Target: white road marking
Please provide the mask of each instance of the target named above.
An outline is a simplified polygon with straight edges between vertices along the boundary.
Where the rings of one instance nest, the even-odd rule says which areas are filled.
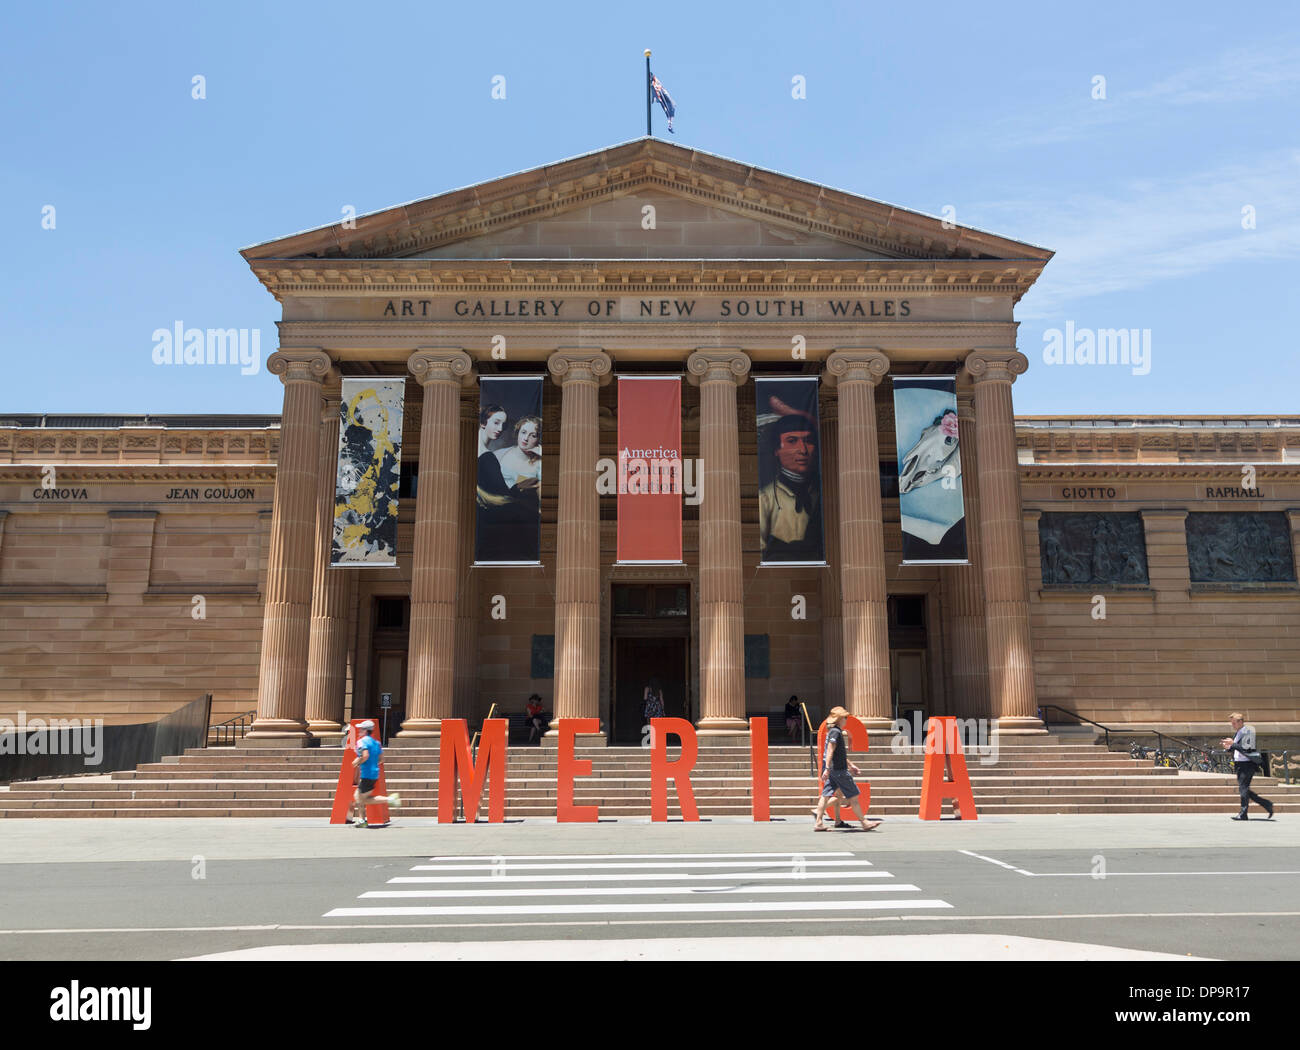
[[[583,870],[654,869],[666,867],[661,863],[562,863],[556,864],[534,863],[515,863],[507,856],[495,864],[459,865],[416,865],[410,870],[451,872],[460,871],[492,871],[507,868],[511,870],[553,870],[562,869]],[[690,861],[671,864],[673,868],[680,869],[752,867],[757,868],[771,868],[777,866],[773,860],[759,860],[755,861],[735,860],[722,862],[698,862]],[[816,866],[821,867],[843,866],[850,867],[871,867],[871,862],[864,860],[822,860],[806,857],[800,862],[806,867]]]
[[[956,922],[1023,921],[1038,923],[1073,920],[1163,918],[1208,919],[1231,918],[1300,918],[1300,911],[1274,912],[1168,912],[1036,914],[994,914],[857,916],[719,919],[654,919],[604,920],[602,926],[635,926],[782,925],[803,923]],[[173,927],[21,928],[0,929],[0,936],[167,933],[313,931],[414,929],[418,930],[500,928],[500,923],[373,923],[259,924]],[[519,927],[580,927],[593,925],[588,920],[514,923]]]
[[[485,879],[481,876],[473,877],[449,876],[410,876],[389,878],[390,883],[462,884],[487,882],[491,884],[505,883],[578,882],[616,881],[620,882],[673,880],[686,881],[714,880],[728,881],[861,879],[892,878],[892,873],[878,869],[868,871],[776,872],[671,873],[592,874],[495,876]]]
[[[859,910],[951,908],[951,904],[943,900],[920,899],[916,900],[812,901],[796,901],[668,903],[586,904],[544,906],[512,905],[410,907],[335,908],[323,917],[418,916],[448,916],[473,915],[496,916],[535,915],[602,915],[631,913],[680,915],[695,913],[746,912],[855,911]]]
[[[665,886],[661,887],[543,888],[512,888],[496,891],[488,888],[465,890],[398,890],[368,891],[359,895],[359,899],[384,898],[477,898],[497,896],[521,897],[592,896],[643,896],[729,894],[846,893],[922,892],[916,885],[896,883],[869,885],[776,885],[713,887]]]
[[[1240,871],[1236,870],[1216,871],[1119,872],[1107,870],[1104,876],[1091,871],[1081,872],[1034,873],[988,856],[981,855],[968,850],[958,850],[959,853],[986,861],[1028,877],[1042,878],[1047,877],[1074,877],[1095,879],[1099,881],[1117,877],[1142,877],[1155,876],[1166,877],[1189,876],[1249,876],[1272,875],[1300,875],[1300,871],[1286,870]]]
[[[750,960],[822,960],[826,958],[887,960],[1028,961],[1068,960],[1086,961],[1147,959],[1193,961],[1192,957],[1102,945],[1037,938],[980,934],[935,934],[912,935],[685,938],[537,940],[462,942],[378,942],[363,944],[271,945],[203,955],[186,961],[221,960],[304,960],[467,961],[508,959],[530,961],[621,961]]]
[[[701,859],[754,858],[769,858],[790,859],[809,856],[798,851],[778,853],[743,853],[627,854],[531,855],[512,855],[438,856],[428,858],[432,862],[510,861],[531,860],[549,861],[602,859],[607,860]],[[850,851],[824,852],[817,851],[815,857],[854,857]]]
[[[967,850],[958,850],[959,853],[989,862],[1006,869],[1011,870],[1023,875],[1031,875],[1031,873],[1005,862]]]

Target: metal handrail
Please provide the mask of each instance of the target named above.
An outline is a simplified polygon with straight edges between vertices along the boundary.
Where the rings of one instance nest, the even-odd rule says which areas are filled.
[[[204,735],[204,747],[208,747],[208,741],[211,735],[216,732],[218,744],[224,745],[228,740],[231,744],[236,739],[245,735],[256,716],[256,708],[231,718],[221,723],[208,726],[208,733]]]
[[[470,745],[471,756],[476,756],[476,749],[482,726],[480,726],[480,729],[475,731],[471,740]],[[494,701],[490,706],[488,714],[483,721],[491,720],[498,704]]]
[[[1040,706],[1038,710],[1040,718],[1043,722],[1045,729],[1049,726],[1048,718],[1043,717],[1043,713],[1048,710],[1057,710],[1079,720],[1103,729],[1108,750],[1109,748],[1111,727],[1107,727],[1093,720],[1055,704],[1046,704]]]
[[[804,736],[803,745],[810,748],[810,769],[815,776],[820,772],[816,754],[816,745],[810,737],[814,735],[812,723],[806,702],[800,701],[800,707],[804,716],[804,724],[801,728],[801,732]]]

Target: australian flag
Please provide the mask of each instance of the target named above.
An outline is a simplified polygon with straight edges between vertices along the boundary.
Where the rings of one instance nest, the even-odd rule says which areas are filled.
[[[651,90],[654,98],[661,106],[667,118],[668,131],[673,134],[673,118],[675,114],[675,105],[670,95],[657,76],[651,74]]]

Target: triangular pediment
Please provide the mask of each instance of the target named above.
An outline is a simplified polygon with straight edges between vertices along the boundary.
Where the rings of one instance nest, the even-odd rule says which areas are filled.
[[[447,259],[890,259],[900,256],[870,250],[795,223],[759,219],[745,210],[659,189],[626,192],[540,218],[500,227],[487,234],[447,243],[408,257]]]
[[[245,249],[242,254],[255,267],[268,260],[493,260],[657,259],[1047,261],[1051,251],[948,223],[933,217],[649,137],[592,153]]]

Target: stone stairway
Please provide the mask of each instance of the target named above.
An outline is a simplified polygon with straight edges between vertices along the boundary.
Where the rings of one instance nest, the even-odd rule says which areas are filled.
[[[177,759],[106,775],[16,783],[0,793],[0,817],[227,816],[328,817],[342,757],[340,748],[289,749],[191,749]],[[1046,813],[1232,813],[1237,803],[1235,779],[1228,775],[1178,772],[1093,745],[1046,737],[1023,743],[1002,743],[996,763],[984,765],[976,754],[968,755],[968,768],[979,815]],[[579,757],[593,760],[593,775],[576,780],[575,803],[598,805],[601,817],[650,816],[650,754],[641,748],[579,748]],[[702,748],[690,779],[701,817],[750,815],[749,747]],[[870,812],[877,816],[917,815],[923,755],[895,754],[880,746],[854,758],[870,785]],[[556,811],[556,755],[554,749],[511,747],[507,767],[507,818],[554,818]],[[436,818],[438,750],[434,748],[394,747],[385,752],[386,784],[403,796],[402,817]],[[771,816],[807,820],[816,795],[806,748],[775,746],[769,751]],[[1274,800],[1280,813],[1300,812],[1300,786],[1257,777],[1257,792]],[[669,784],[669,816],[680,816],[675,789]],[[486,792],[479,814],[487,819]]]

